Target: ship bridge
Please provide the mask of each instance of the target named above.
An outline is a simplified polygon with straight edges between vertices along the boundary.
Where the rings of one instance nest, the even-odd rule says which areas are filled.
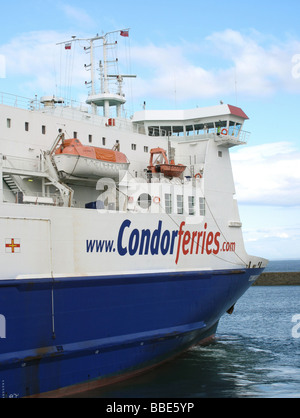
[[[249,138],[250,133],[242,129],[245,120],[249,119],[242,109],[231,105],[223,105],[188,110],[158,111],[147,110],[136,112],[133,118],[133,123],[144,128],[146,133],[150,136],[167,136],[176,141],[181,142],[194,141],[213,137],[218,144],[229,148],[237,145],[246,144]]]

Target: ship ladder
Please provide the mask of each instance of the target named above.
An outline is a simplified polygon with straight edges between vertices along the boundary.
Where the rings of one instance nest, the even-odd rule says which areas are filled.
[[[3,177],[4,182],[5,182],[8,187],[10,191],[14,193],[17,199],[20,197],[18,196],[22,196],[25,194],[24,192],[19,186],[13,175],[8,174],[4,174]]]

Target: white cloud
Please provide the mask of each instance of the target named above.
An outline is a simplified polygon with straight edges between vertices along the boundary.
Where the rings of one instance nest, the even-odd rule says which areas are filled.
[[[281,239],[279,240],[292,239],[296,236],[296,234],[294,230],[287,231],[286,229],[273,227],[275,228],[271,229],[265,229],[251,230],[245,231],[245,242],[255,242],[268,239]]]
[[[65,33],[52,31],[33,31],[14,37],[8,44],[0,46],[0,53],[5,57],[6,65],[6,75],[8,80],[15,78],[19,92],[28,92],[32,96],[37,90],[42,94],[54,94],[57,86],[69,86],[71,82],[78,85],[84,86],[86,72],[83,67],[86,57],[81,54],[76,55],[76,47],[74,43],[71,51],[65,51],[63,46],[56,46],[57,43],[70,39],[70,35]],[[74,59],[76,56],[76,64],[73,70]]]
[[[300,250],[300,229],[298,224],[292,228],[286,227],[279,227],[256,229],[246,229],[243,231],[245,246],[249,254],[260,255],[269,259],[280,259],[299,258]],[[259,224],[259,215],[257,218]]]
[[[269,259],[276,259],[299,258],[300,250],[300,233],[299,206],[263,206],[260,204],[255,205],[239,204],[239,210],[243,227],[243,235],[246,249],[249,254],[260,255]]]
[[[136,64],[147,66],[148,74],[141,78],[139,86],[142,91],[142,95],[148,95],[162,98],[174,94],[174,87],[176,81],[176,93],[178,100],[214,97],[222,98],[226,95],[234,94],[236,85],[239,94],[258,97],[270,95],[279,91],[300,92],[300,80],[293,76],[297,63],[293,62],[293,57],[300,52],[300,42],[295,40],[288,40],[284,43],[273,38],[268,39],[257,32],[253,32],[249,35],[245,35],[237,31],[227,30],[220,32],[215,32],[206,38],[206,46],[200,46],[189,44],[185,42],[178,46],[167,45],[163,47],[157,47],[153,45],[143,46],[133,49],[132,56]]]
[[[5,78],[6,76],[6,60],[4,55],[0,55],[0,78]]]
[[[243,203],[265,205],[290,206],[300,206],[300,152],[288,142],[273,143],[243,148],[231,154],[232,164],[236,187],[238,202]]]
[[[156,46],[152,44],[131,47],[131,70],[138,75],[130,92],[135,98],[169,100],[181,102],[188,100],[197,101],[203,98],[214,98],[223,99],[235,93],[235,75],[236,77],[238,94],[255,96],[259,97],[272,94],[279,91],[300,92],[300,79],[293,76],[298,62],[293,62],[293,57],[300,53],[300,42],[291,39],[284,43],[274,39],[266,39],[257,32],[247,35],[231,30],[216,32],[207,37],[203,44],[192,44],[183,40],[179,45]],[[0,46],[0,52],[6,59],[7,76],[27,76],[26,83],[34,91],[38,89],[49,92],[50,88],[60,82],[60,57],[56,43],[70,38],[70,33],[50,31],[37,31],[18,35],[5,45]],[[60,6],[68,18],[74,21],[74,26],[84,27],[86,31],[93,27],[93,20],[84,10],[68,5]],[[82,67],[86,56],[81,53],[74,63],[74,85],[83,86],[84,77],[88,77]],[[119,61],[121,66],[129,57],[122,56],[121,47],[119,53]]]
[[[138,80],[138,95],[142,97],[152,97],[169,99],[174,97],[176,89],[176,97],[180,100],[194,99],[204,97],[212,97],[219,94],[223,89],[223,83],[219,84],[213,70],[208,70],[194,64],[187,58],[188,52],[196,47],[184,44],[184,46],[175,46],[168,45],[164,47],[159,47],[152,45],[136,47],[132,48],[131,57],[134,61],[134,65],[139,66],[142,70]],[[218,74],[222,79],[222,71]]]
[[[96,26],[94,19],[84,10],[67,4],[65,4],[60,6],[60,7],[68,18],[72,21],[74,25],[81,27],[89,28]]]
[[[221,59],[225,58],[233,63],[235,68],[238,86],[239,91],[253,95],[267,95],[272,93],[279,88],[290,88],[291,85],[295,85],[292,75],[292,68],[291,61],[293,53],[297,50],[294,42],[289,42],[282,44],[273,39],[273,43],[265,46],[262,38],[255,33],[250,36],[243,35],[239,32],[231,30],[215,33],[207,38],[218,52]],[[300,43],[296,46],[300,49]]]

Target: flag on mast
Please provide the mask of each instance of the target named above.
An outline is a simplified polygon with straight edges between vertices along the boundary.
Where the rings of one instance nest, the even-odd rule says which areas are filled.
[[[120,33],[121,36],[125,37],[129,37],[129,31],[127,30],[121,30]]]

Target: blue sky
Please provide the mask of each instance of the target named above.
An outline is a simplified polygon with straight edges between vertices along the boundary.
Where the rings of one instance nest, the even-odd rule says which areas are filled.
[[[0,52],[0,91],[30,97],[57,93],[58,75],[60,67],[60,49],[54,44],[68,39],[73,35],[84,37],[123,28],[130,28],[130,39],[126,41],[126,48],[130,47],[130,70],[139,77],[130,84],[129,112],[140,110],[144,99],[149,109],[160,108],[185,108],[218,104],[220,100],[241,107],[250,118],[244,128],[252,133],[248,145],[232,150],[232,162],[247,251],[271,259],[300,258],[300,41],[300,2],[296,0],[281,2],[277,0],[250,0],[246,2],[235,0],[207,0],[169,0],[145,2],[133,0],[115,0],[111,2],[99,0],[74,1],[42,0],[13,1],[1,3]],[[81,58],[76,56],[73,81],[78,86],[71,91],[77,98],[84,99],[86,92]]]

